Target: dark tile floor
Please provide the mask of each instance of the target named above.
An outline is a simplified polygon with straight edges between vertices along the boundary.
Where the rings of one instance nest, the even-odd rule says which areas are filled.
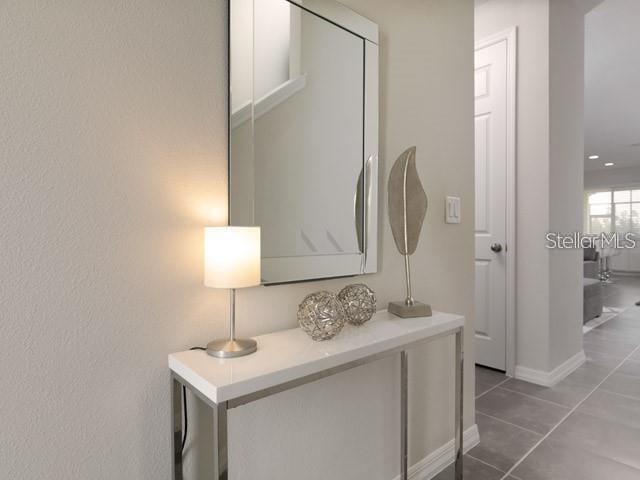
[[[603,284],[603,289],[604,305],[610,307],[625,308],[632,305],[640,299],[640,275],[618,275],[613,277],[614,282],[610,284]]]
[[[640,277],[617,277],[614,284],[604,286],[606,307],[625,308],[620,314],[585,335],[584,347],[587,358],[586,363],[553,388],[547,388],[508,378],[504,374],[480,367],[476,367],[476,418],[482,440],[464,456],[464,480],[640,480],[640,308],[633,305],[640,297]],[[452,467],[435,476],[436,480],[453,479]]]

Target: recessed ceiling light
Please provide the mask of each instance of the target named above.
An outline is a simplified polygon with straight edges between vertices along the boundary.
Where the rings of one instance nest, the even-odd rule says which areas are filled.
[[[608,162],[604,164],[605,167],[609,167],[614,165],[614,163],[612,162]]]
[[[588,158],[591,160],[595,160],[600,158],[599,155],[590,155]]]

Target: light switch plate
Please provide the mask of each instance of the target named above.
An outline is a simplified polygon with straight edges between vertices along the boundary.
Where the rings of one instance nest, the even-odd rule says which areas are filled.
[[[445,222],[449,224],[460,224],[460,198],[453,196],[447,196],[445,203]]]

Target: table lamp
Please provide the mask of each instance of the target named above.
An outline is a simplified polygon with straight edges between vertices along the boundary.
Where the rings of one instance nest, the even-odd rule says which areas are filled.
[[[235,293],[237,288],[242,288],[260,285],[260,227],[234,227],[226,226],[224,227],[205,227],[204,278],[204,283],[206,287],[230,289],[230,311],[229,338],[211,341],[207,346],[207,353],[212,356],[220,358],[231,358],[247,355],[256,351],[257,347],[256,341],[252,339],[236,339],[235,334]]]

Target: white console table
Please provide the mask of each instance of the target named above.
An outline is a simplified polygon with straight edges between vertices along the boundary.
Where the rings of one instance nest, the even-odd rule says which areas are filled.
[[[400,381],[401,413],[399,439],[401,443],[401,480],[408,480],[408,418],[407,349],[449,335],[455,335],[456,390],[455,425],[455,480],[462,480],[463,388],[463,332],[464,318],[458,315],[436,312],[430,317],[402,319],[383,311],[375,314],[374,318],[360,327],[346,326],[338,336],[329,341],[314,342],[299,327],[257,337],[258,351],[250,356],[231,359],[219,359],[209,356],[203,351],[186,351],[169,355],[169,367],[171,371],[173,466],[173,479],[182,480],[182,451],[181,447],[182,429],[180,393],[181,387],[185,386],[213,409],[215,438],[214,444],[215,468],[213,480],[227,479],[227,410],[364,364],[390,355],[399,354],[401,359]]]

